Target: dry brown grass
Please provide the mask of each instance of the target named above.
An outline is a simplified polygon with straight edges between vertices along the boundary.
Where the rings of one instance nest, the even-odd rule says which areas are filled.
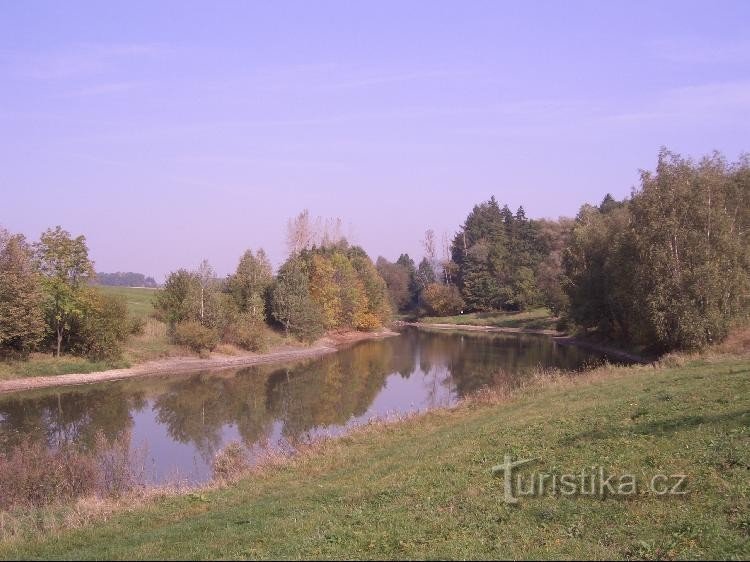
[[[16,507],[10,510],[0,511],[0,542],[6,543],[31,538],[36,538],[42,535],[55,535],[64,531],[85,527],[91,524],[104,522],[109,518],[163,499],[186,493],[193,489],[176,485],[154,488],[137,488],[119,497],[102,497],[95,495],[88,495],[67,503],[59,503],[33,508]]]
[[[96,445],[92,451],[81,451],[67,444],[50,450],[45,443],[25,441],[12,449],[0,453],[0,541],[4,542],[41,533],[52,533],[81,526],[127,508],[142,505],[147,499],[165,496],[166,489],[147,489],[144,484],[146,450],[142,449],[130,450],[130,435],[125,434],[109,442],[102,433],[96,436]],[[177,494],[177,488],[168,491]]]
[[[750,324],[735,328],[724,342],[717,347],[721,352],[730,354],[745,355],[750,354]]]
[[[233,344],[227,343],[220,343],[215,349],[212,355],[218,355],[234,357],[237,356],[245,356],[252,352],[250,352],[239,347]]]
[[[141,334],[132,336],[128,341],[125,352],[125,356],[131,363],[135,364],[151,360],[172,357],[193,355],[187,348],[177,345],[171,343],[167,331],[167,327],[165,323],[151,317],[146,319],[144,328]]]
[[[655,364],[616,365],[605,363],[589,370],[580,372],[572,371],[566,371],[555,368],[539,368],[528,376],[519,380],[500,371],[496,374],[492,385],[484,387],[463,399],[458,407],[464,406],[469,407],[480,405],[498,405],[522,396],[532,396],[551,388],[568,388],[635,374],[639,372],[651,371],[664,366]]]
[[[71,444],[50,447],[44,442],[25,440],[10,449],[0,452],[0,509],[8,511],[68,503],[83,497],[119,497],[141,486],[144,480],[146,451],[142,449],[130,449],[130,435],[126,433],[110,441],[101,432],[95,438],[96,446],[91,450],[81,450]]]
[[[16,447],[0,455],[0,509],[29,508],[38,507],[54,503],[68,502],[83,496],[95,494],[98,477],[98,469],[95,458],[91,455],[81,454],[69,447],[62,447],[56,450],[50,450],[45,443],[24,441]]]
[[[249,456],[245,447],[238,441],[231,442],[215,455],[212,466],[214,479],[226,482],[231,482],[237,480],[250,466]]]

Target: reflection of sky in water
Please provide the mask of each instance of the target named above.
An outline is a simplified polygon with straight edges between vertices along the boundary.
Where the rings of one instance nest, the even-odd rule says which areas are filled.
[[[571,347],[557,346],[552,340],[540,337],[447,333],[435,334],[411,330],[396,338],[362,343],[314,361],[285,367],[250,368],[234,373],[190,375],[134,380],[78,389],[57,389],[46,393],[0,397],[0,444],[11,441],[20,434],[53,442],[69,440],[89,444],[98,429],[110,435],[130,430],[132,448],[146,447],[145,470],[148,482],[199,482],[210,478],[213,455],[230,441],[243,441],[258,456],[269,446],[288,446],[287,438],[304,440],[341,434],[348,428],[374,420],[455,404],[461,395],[485,384],[498,383],[497,372],[504,373],[500,381],[517,380],[525,370],[540,367],[576,368],[593,359],[591,354]]]
[[[146,455],[145,462],[145,477],[150,482],[186,482],[190,483],[204,481],[211,477],[210,459],[205,459],[192,442],[182,443],[171,438],[168,432],[167,426],[158,422],[153,409],[153,404],[150,400],[147,407],[133,415],[132,436],[132,446],[137,447],[144,447]],[[232,423],[221,427],[222,443],[228,443],[235,440],[241,440],[236,428]]]
[[[408,378],[404,378],[398,373],[392,374],[387,377],[382,388],[365,413],[359,416],[353,416],[343,425],[316,427],[310,430],[307,434],[310,438],[325,436],[335,436],[344,433],[349,428],[364,424],[372,420],[388,419],[403,414],[426,411],[438,407],[450,406],[455,403],[457,398],[449,386],[450,378],[449,372],[445,369],[432,369],[428,375],[418,369]]]
[[[444,368],[432,368],[429,373],[425,373],[418,368],[409,378],[404,378],[398,374],[392,374],[387,377],[383,388],[377,396],[365,415],[359,417],[358,420],[366,420],[384,415],[405,413],[413,411],[421,411],[431,408],[451,405],[457,398],[449,385],[450,377],[448,370]]]

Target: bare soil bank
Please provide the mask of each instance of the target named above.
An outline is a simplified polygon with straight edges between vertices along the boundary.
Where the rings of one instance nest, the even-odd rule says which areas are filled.
[[[250,353],[238,356],[214,356],[209,358],[185,357],[178,357],[146,362],[126,369],[113,369],[94,373],[18,378],[0,382],[0,394],[50,387],[87,384],[118,380],[136,377],[172,374],[182,374],[211,369],[222,369],[272,363],[281,363],[301,359],[312,358],[334,352],[340,348],[362,340],[377,339],[398,335],[390,329],[376,332],[350,332],[330,334],[308,347],[298,348],[283,348],[260,354]]]

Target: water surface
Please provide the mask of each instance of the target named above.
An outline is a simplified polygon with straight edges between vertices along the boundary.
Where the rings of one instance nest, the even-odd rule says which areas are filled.
[[[126,436],[132,449],[146,450],[147,481],[157,483],[178,479],[196,484],[211,477],[211,461],[216,452],[230,441],[240,440],[258,455],[267,447],[282,447],[323,434],[334,435],[368,420],[452,405],[462,397],[486,385],[512,385],[539,367],[578,369],[602,360],[602,356],[571,346],[563,346],[544,336],[452,331],[431,331],[406,328],[397,337],[365,342],[321,358],[282,365],[263,365],[236,370],[135,379],[74,388],[70,387],[0,396],[0,447],[10,447],[25,438],[42,441],[51,447],[70,442],[85,448],[95,447],[99,431],[109,439]]]

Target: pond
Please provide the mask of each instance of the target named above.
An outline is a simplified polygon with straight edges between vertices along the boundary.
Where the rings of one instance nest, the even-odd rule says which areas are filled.
[[[364,342],[320,358],[290,364],[255,366],[237,370],[133,379],[81,387],[69,387],[0,396],[0,447],[11,447],[23,439],[39,440],[52,447],[71,442],[87,448],[94,447],[99,434],[127,439],[132,450],[138,450],[145,461],[145,479],[150,483],[180,482],[199,483],[210,479],[213,455],[229,442],[239,440],[256,456],[268,449],[324,435],[335,435],[375,418],[384,418],[454,404],[462,397],[486,385],[514,385],[540,366],[576,370],[603,360],[602,356],[571,346],[558,345],[552,338],[532,335],[426,330],[405,327],[397,337]]]

